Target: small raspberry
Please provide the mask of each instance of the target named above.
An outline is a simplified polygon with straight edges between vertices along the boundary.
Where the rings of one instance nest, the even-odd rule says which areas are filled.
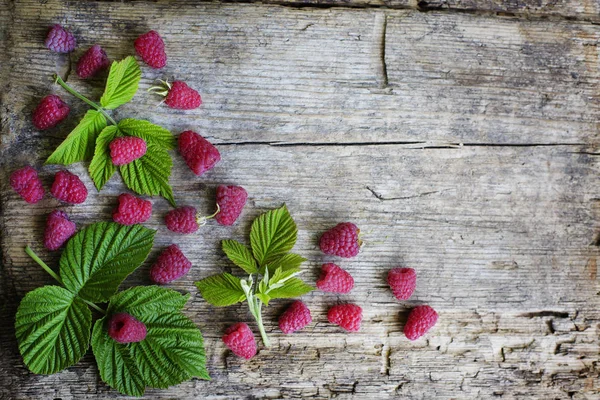
[[[362,243],[359,238],[360,231],[354,223],[345,222],[337,225],[333,228],[325,232],[321,237],[319,243],[320,249],[326,254],[330,254],[348,258],[356,256],[359,252]]]
[[[76,68],[76,72],[78,76],[84,79],[92,77],[102,70],[106,69],[110,66],[110,62],[105,51],[98,45],[93,45],[82,55],[77,64]]]
[[[87,199],[88,192],[85,186],[79,177],[66,170],[61,170],[55,174],[55,179],[50,191],[54,197],[66,203],[77,204],[83,203]]]
[[[119,166],[128,164],[140,158],[146,154],[147,148],[146,142],[141,138],[130,136],[132,137],[118,137],[111,141],[109,145],[111,160],[115,166]]]
[[[246,359],[251,359],[257,352],[257,345],[252,331],[246,323],[236,323],[226,329],[225,333],[222,338],[223,341],[228,348],[235,354]]]
[[[145,339],[147,332],[146,325],[129,314],[125,313],[118,313],[111,316],[108,325],[108,333],[110,337],[119,343],[123,344],[130,343],[139,342]]]
[[[165,217],[165,221],[168,229],[174,232],[187,234],[196,232],[199,229],[199,225],[197,221],[197,213],[195,208],[190,206],[185,206],[170,211]]]
[[[27,203],[34,204],[40,201],[43,197],[45,192],[40,179],[35,169],[29,166],[24,167],[13,172],[10,177],[10,185]]]
[[[242,186],[232,186],[218,185],[216,200],[220,210],[215,217],[217,222],[222,225],[232,225],[238,218],[242,211],[247,199],[247,192]]]
[[[279,327],[283,333],[289,334],[302,329],[312,322],[312,319],[310,311],[306,305],[301,301],[298,300],[293,302],[279,318]]]
[[[323,291],[337,293],[349,293],[354,285],[354,279],[349,273],[333,263],[328,263],[322,265],[322,272],[320,278],[316,283],[316,286]]]
[[[388,272],[387,281],[395,297],[399,300],[406,300],[410,298],[416,287],[416,273],[414,269],[410,268],[393,268]]]
[[[55,126],[67,117],[70,111],[69,107],[58,95],[48,95],[42,99],[34,111],[33,114],[32,120],[35,127],[41,130],[49,129]]]
[[[58,24],[54,24],[49,30],[46,38],[44,44],[47,48],[53,51],[60,53],[68,53],[74,50],[76,46],[76,41],[74,35]]]
[[[56,250],[62,246],[68,239],[74,235],[76,231],[76,227],[75,223],[69,220],[68,216],[65,212],[58,210],[54,210],[49,215],[47,219],[45,232],[44,235],[44,244],[46,248],[52,251]]]
[[[336,324],[348,331],[354,332],[359,331],[362,319],[362,308],[354,304],[343,304],[337,305],[329,309],[327,316],[330,323]]]
[[[416,340],[422,336],[434,326],[438,319],[438,314],[433,308],[427,305],[422,305],[414,308],[410,313],[404,329],[405,336],[412,341]]]
[[[202,103],[200,94],[195,90],[191,88],[183,81],[175,81],[172,83],[164,102],[171,108],[187,110],[198,108]]]
[[[160,254],[156,262],[152,267],[150,271],[150,276],[153,281],[160,284],[168,283],[181,277],[187,273],[193,265],[184,255],[176,244],[172,244]]]
[[[156,31],[152,30],[137,38],[134,43],[134,46],[137,53],[143,60],[147,64],[151,67],[156,69],[164,67],[167,61],[167,57],[165,51],[165,46],[163,41],[159,34]]]
[[[119,206],[113,213],[113,219],[114,221],[123,225],[131,225],[144,222],[150,218],[152,211],[152,204],[150,201],[142,199],[130,194],[124,193],[118,196]]]
[[[185,131],[180,134],[178,141],[178,145],[179,151],[188,166],[196,175],[200,176],[205,172],[213,168],[217,162],[221,159],[220,154],[216,147],[197,133],[192,131]]]

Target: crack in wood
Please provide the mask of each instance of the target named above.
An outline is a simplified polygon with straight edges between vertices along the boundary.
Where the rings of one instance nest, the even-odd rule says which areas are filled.
[[[448,189],[433,191],[425,192],[415,195],[400,197],[391,197],[389,198],[385,197],[367,185],[365,188],[371,192],[374,197],[381,201],[403,200],[416,198],[428,196],[433,194],[442,193],[450,190],[452,189]]]
[[[563,318],[569,318],[569,316],[568,312],[557,311],[549,310],[544,310],[542,311],[532,312],[520,314],[519,316],[521,317],[530,318],[530,319],[540,317],[552,317],[565,319]]]

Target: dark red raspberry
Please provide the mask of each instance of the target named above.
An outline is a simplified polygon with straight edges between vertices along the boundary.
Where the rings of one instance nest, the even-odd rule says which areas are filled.
[[[222,338],[223,341],[228,348],[235,354],[246,359],[251,359],[257,352],[257,345],[252,331],[246,323],[237,323],[227,328]]]
[[[69,220],[68,216],[65,212],[58,210],[54,210],[48,215],[44,237],[44,244],[46,248],[53,251],[59,248],[70,238],[76,233],[76,227],[75,223]]]
[[[113,219],[114,221],[123,225],[131,225],[144,222],[150,218],[152,211],[152,204],[150,201],[142,199],[130,194],[124,193],[118,196],[119,206],[113,213]]]
[[[362,319],[362,308],[354,304],[343,304],[337,305],[329,309],[327,316],[330,323],[336,324],[348,331],[354,332],[359,331]]]
[[[183,81],[174,81],[172,84],[164,101],[170,108],[188,110],[198,108],[202,103],[200,94],[195,90],[191,88]]]
[[[152,30],[137,38],[134,43],[134,46],[137,53],[143,60],[148,65],[153,68],[161,68],[165,66],[167,61],[167,57],[165,51],[165,46],[163,41],[159,34],[156,31]]]
[[[405,336],[412,341],[416,340],[429,331],[436,323],[438,319],[438,314],[433,308],[427,305],[422,305],[414,308],[410,313],[404,329]]]
[[[184,255],[176,244],[172,244],[160,254],[156,262],[152,267],[150,271],[150,276],[153,281],[160,284],[165,284],[175,280],[185,275],[192,268],[192,264]]]
[[[147,144],[143,139],[131,136],[132,137],[120,137],[116,138],[110,142],[109,146],[111,159],[114,165],[119,166],[128,164],[133,161],[140,158],[146,154],[147,150]]]
[[[29,165],[13,172],[10,177],[10,186],[28,203],[33,204],[39,202],[43,197],[45,192],[41,181],[39,178],[36,170]]]
[[[217,222],[222,225],[232,225],[237,219],[241,213],[248,197],[246,190],[240,186],[232,186],[218,185],[216,200],[220,210],[215,217]]]
[[[33,114],[32,120],[35,127],[41,130],[49,129],[55,126],[67,117],[70,111],[69,107],[58,95],[48,95],[42,99],[34,111]]]
[[[50,191],[54,197],[66,203],[77,204],[83,203],[87,199],[88,192],[85,186],[79,177],[66,170],[61,170],[55,174],[55,179]]]
[[[76,46],[76,41],[74,35],[58,24],[54,24],[49,30],[46,38],[44,44],[47,48],[53,51],[60,53],[68,53],[74,50]]]
[[[187,234],[196,232],[199,228],[197,218],[197,213],[195,208],[190,206],[185,206],[170,211],[165,217],[165,221],[168,229],[174,232]]]
[[[85,52],[79,60],[76,67],[76,72],[78,76],[84,79],[92,77],[102,70],[106,69],[110,66],[110,62],[105,51],[98,45],[94,45]]]
[[[410,298],[416,287],[416,273],[414,269],[410,268],[395,268],[388,271],[387,281],[395,297],[399,300],[406,300]]]
[[[321,236],[319,244],[322,251],[326,254],[330,254],[348,258],[356,256],[359,252],[362,243],[359,238],[360,231],[354,223],[345,222],[337,225],[333,228],[327,231]]]
[[[342,293],[349,293],[354,285],[354,279],[349,273],[333,263],[328,263],[322,265],[322,272],[320,278],[316,283],[316,287],[325,292]]]
[[[298,300],[293,302],[279,318],[279,327],[283,333],[289,334],[302,329],[312,322],[312,319],[310,311],[306,305],[301,301]]]
[[[213,168],[217,162],[221,159],[220,154],[216,147],[197,133],[192,131],[185,131],[180,134],[178,141],[178,148],[181,155],[190,169],[197,175],[200,176],[205,172]]]
[[[146,325],[129,314],[125,313],[118,313],[113,315],[112,315],[108,323],[108,333],[110,337],[119,343],[123,344],[130,343],[139,342],[145,339],[147,332]]]

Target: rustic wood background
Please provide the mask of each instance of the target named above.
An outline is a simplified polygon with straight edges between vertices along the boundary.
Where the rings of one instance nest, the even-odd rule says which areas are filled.
[[[197,179],[176,155],[172,183],[178,203],[211,213],[217,183],[237,183],[246,187],[251,197],[241,220],[232,229],[211,223],[192,236],[174,236],[161,223],[170,205],[155,197],[153,218],[145,225],[159,230],[150,260],[123,285],[148,284],[148,267],[162,247],[176,241],[195,264],[190,274],[169,287],[193,293],[187,311],[204,333],[212,382],[192,380],[166,390],[148,390],[147,398],[234,398],[329,397],[442,399],[457,398],[598,399],[600,395],[600,304],[597,265],[600,248],[600,141],[599,0],[291,0],[225,4],[188,1],[122,2],[22,1],[0,0],[1,128],[0,144],[2,272],[0,276],[0,397],[7,399],[71,399],[120,397],[102,382],[90,353],[76,366],[52,376],[33,376],[22,363],[14,336],[14,316],[19,300],[28,292],[53,280],[22,251],[28,243],[53,267],[60,254],[44,251],[41,242],[46,215],[57,206],[67,211],[80,227],[99,220],[109,220],[118,194],[125,189],[117,175],[97,194],[82,164],[68,167],[83,178],[91,193],[84,205],[63,206],[49,196],[36,205],[28,206],[8,187],[8,173],[28,163],[39,167],[47,185],[58,167],[41,165],[87,108],[52,83],[51,76],[57,70],[78,90],[98,99],[105,78],[82,82],[70,68],[90,45],[99,43],[114,60],[133,53],[133,39],[152,28],[165,37],[169,66],[157,72],[144,66],[140,90],[132,103],[116,111],[116,117],[142,117],[178,132],[193,128],[217,145],[223,158],[214,170]],[[347,296],[313,292],[305,297],[315,322],[304,331],[288,336],[279,333],[276,318],[288,301],[276,301],[264,313],[273,346],[244,362],[227,351],[219,338],[227,324],[252,320],[243,305],[217,310],[203,301],[192,281],[232,267],[218,247],[222,238],[246,240],[253,217],[286,202],[301,229],[295,250],[308,258],[306,279],[315,282],[321,262],[332,260],[318,251],[318,234],[340,221],[354,221],[365,234],[366,246],[357,258],[338,262],[355,276],[356,288]],[[202,92],[204,104],[198,111],[178,112],[157,105],[158,99],[144,92],[156,78],[184,79]],[[70,118],[53,130],[37,132],[29,118],[40,97],[56,91],[73,107]],[[432,305],[441,314],[437,327],[423,339],[410,343],[401,332],[409,308],[422,302]],[[326,309],[339,301],[354,301],[365,309],[361,332],[348,334],[326,322]],[[419,286],[411,301],[400,303],[393,298],[384,281],[387,269],[401,265],[417,269]],[[74,30],[80,45],[71,56],[54,54],[42,48],[46,28],[56,22]]]

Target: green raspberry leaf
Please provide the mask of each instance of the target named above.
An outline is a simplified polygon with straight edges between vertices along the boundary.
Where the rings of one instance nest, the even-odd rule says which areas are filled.
[[[147,121],[128,118],[119,121],[118,126],[120,130],[126,135],[139,137],[147,143],[153,144],[166,150],[173,150],[176,146],[176,139],[170,131],[160,126],[151,123]]]
[[[215,306],[227,306],[241,302],[245,300],[246,296],[242,287],[240,278],[239,278],[227,273],[220,274],[211,276],[196,282],[194,282],[204,299],[209,303]]]
[[[108,313],[120,311],[131,313],[140,316],[148,314],[149,315],[161,311],[165,311],[173,312],[182,310],[191,295],[187,294],[183,295],[176,291],[155,286],[137,286],[124,291],[111,298]]]
[[[15,329],[20,352],[27,367],[36,374],[53,374],[77,363],[83,356],[89,347],[90,333],[92,325],[92,315],[87,305],[73,293],[66,289],[56,286],[45,286],[29,292],[22,300],[16,314]]]
[[[141,71],[137,62],[133,56],[129,56],[118,62],[113,62],[110,69],[104,93],[100,100],[101,106],[106,109],[114,109],[130,101],[137,91],[139,82],[141,78]]]
[[[291,268],[284,270],[280,267],[276,269],[276,270],[271,277],[268,282],[268,287],[273,290],[276,288],[284,286],[286,281],[298,275],[303,271],[297,268]]]
[[[249,249],[244,245],[234,240],[222,240],[222,248],[227,256],[234,264],[243,269],[246,273],[251,274],[258,272],[256,261],[253,257]]]
[[[256,293],[255,296],[259,299],[267,306],[268,306],[269,302],[271,299],[271,298],[268,294],[262,293]]]
[[[93,110],[89,110],[79,123],[49,157],[45,164],[57,164],[68,165],[77,162],[90,160],[94,154],[94,149],[96,138],[107,125],[106,117],[99,111]]]
[[[283,271],[290,269],[298,269],[303,262],[307,261],[307,259],[299,255],[292,253],[288,253],[279,258],[272,261],[267,265],[262,267],[260,271],[261,274],[265,274],[265,270],[267,267],[271,275],[280,267]]]
[[[294,247],[297,237],[297,227],[285,205],[277,209],[266,212],[260,216],[253,222],[250,235],[251,245],[254,256],[261,267],[282,256]]]
[[[292,298],[301,296],[315,289],[314,288],[306,284],[298,278],[294,277],[285,281],[284,285],[282,287],[271,289],[268,293],[269,296],[274,299],[277,298]]]
[[[94,156],[88,168],[90,175],[98,191],[100,191],[102,188],[115,172],[117,167],[112,162],[110,155],[110,151],[108,146],[110,142],[120,135],[117,127],[113,125],[105,127],[96,140],[96,144]]]

